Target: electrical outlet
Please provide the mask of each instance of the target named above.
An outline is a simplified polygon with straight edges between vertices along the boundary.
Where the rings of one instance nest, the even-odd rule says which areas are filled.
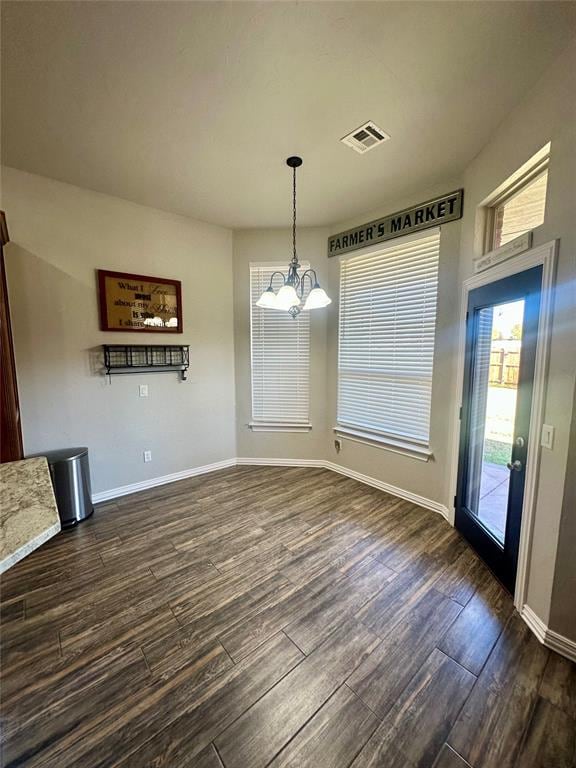
[[[142,384],[140,385],[139,386],[139,396],[142,397],[148,397],[148,385],[146,384]]]
[[[150,450],[145,450],[143,453],[143,459],[145,463],[151,462],[152,460],[152,454]]]

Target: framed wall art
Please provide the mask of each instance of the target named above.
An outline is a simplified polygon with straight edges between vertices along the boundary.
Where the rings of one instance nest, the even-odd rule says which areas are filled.
[[[176,280],[103,270],[98,270],[98,277],[100,312],[100,328],[104,331],[174,333],[183,333],[182,314],[181,282]]]

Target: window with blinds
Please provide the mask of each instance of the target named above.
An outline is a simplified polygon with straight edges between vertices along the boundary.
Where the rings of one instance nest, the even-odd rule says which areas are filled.
[[[438,278],[440,230],[433,230],[417,236],[400,240],[376,253],[349,258],[341,262],[339,340],[338,394],[338,430],[349,431],[385,442],[391,440],[414,445],[416,449],[428,447]]]
[[[304,430],[309,428],[309,368],[310,346],[310,312],[302,312],[295,320],[287,312],[257,307],[256,303],[264,290],[268,287],[272,273],[285,267],[285,263],[251,263],[250,268],[252,407],[252,421],[250,425],[253,429],[276,430]],[[301,273],[308,268],[308,264],[302,263]]]

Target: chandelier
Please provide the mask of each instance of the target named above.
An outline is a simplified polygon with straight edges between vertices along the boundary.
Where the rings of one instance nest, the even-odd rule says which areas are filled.
[[[269,285],[256,303],[258,307],[287,311],[294,319],[303,311],[326,307],[331,301],[324,290],[320,287],[315,270],[307,269],[301,275],[297,274],[301,266],[299,263],[296,248],[296,169],[302,165],[302,158],[294,156],[287,159],[286,164],[293,169],[293,222],[292,229],[293,255],[288,267],[287,275],[280,271],[275,271],[271,276]],[[282,280],[282,285],[276,294],[273,288],[273,281],[276,276],[280,276]],[[310,291],[303,306],[301,306],[304,296],[306,280],[309,281]]]

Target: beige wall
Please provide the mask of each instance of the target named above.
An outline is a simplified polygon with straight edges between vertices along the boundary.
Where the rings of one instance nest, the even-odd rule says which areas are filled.
[[[545,422],[556,427],[554,450],[541,450],[537,505],[527,603],[545,623],[557,613],[551,611],[552,589],[556,571],[557,585],[569,583],[562,575],[574,572],[575,537],[571,542],[571,557],[565,557],[570,548],[557,551],[566,473],[576,471],[575,467],[568,467],[568,448],[576,369],[576,330],[574,320],[576,268],[576,102],[574,95],[576,85],[576,42],[564,52],[527,97],[501,125],[491,140],[471,164],[465,174],[465,213],[462,225],[460,281],[472,274],[472,259],[478,248],[477,205],[547,142],[552,141],[545,223],[534,232],[535,246],[559,237],[560,244],[545,417]],[[557,587],[553,601],[573,603],[574,595]],[[576,640],[576,617],[574,612],[571,636]],[[574,537],[574,525],[564,528]],[[573,508],[563,514],[576,514]]]
[[[560,526],[549,621],[549,626],[559,634],[572,638],[576,638],[576,386],[574,392],[573,407],[568,458],[568,469],[566,478]]]
[[[458,181],[451,180],[411,200],[398,200],[359,219],[329,229],[321,228],[301,229],[298,233],[298,249],[301,260],[309,260],[334,302],[325,310],[311,313],[311,420],[314,427],[310,433],[272,433],[252,432],[247,425],[251,418],[249,267],[251,261],[277,261],[284,270],[290,257],[290,232],[286,230],[247,230],[234,232],[234,271],[237,437],[238,455],[242,457],[305,459],[328,459],[392,485],[447,506],[449,494],[448,453],[454,395],[454,346],[458,307],[454,301],[457,285],[460,222],[446,225],[442,232],[438,320],[437,325],[432,408],[431,441],[435,458],[426,463],[393,452],[345,440],[340,454],[335,452],[333,428],[336,422],[339,260],[326,257],[326,242],[330,233],[434,195],[458,187]]]
[[[232,236],[230,231],[11,169],[2,169],[3,199],[12,243],[5,249],[26,454],[71,445],[88,445],[95,493],[196,467],[235,456],[232,279]],[[99,330],[95,269],[104,268],[181,279],[183,286],[184,333],[160,338],[157,334],[105,333]],[[115,376],[111,381],[92,369],[101,360],[101,343],[159,343],[168,342],[189,344],[191,361],[188,381],[180,382],[176,373]],[[149,398],[138,397],[138,384],[149,384]],[[153,462],[144,464],[142,451],[151,449]]]
[[[328,230],[305,230],[300,234],[301,254],[319,268],[334,303],[323,313],[316,314],[312,346],[312,408],[315,430],[309,435],[267,435],[250,433],[246,425],[250,418],[248,267],[250,260],[287,260],[289,234],[284,230],[236,232],[234,238],[238,450],[242,457],[326,458],[391,485],[451,508],[454,489],[451,485],[452,437],[459,395],[455,383],[460,294],[462,282],[472,274],[472,259],[479,251],[480,203],[548,141],[552,142],[546,221],[534,234],[535,245],[557,238],[561,239],[545,419],[557,429],[554,450],[541,450],[536,516],[530,564],[527,603],[552,629],[576,639],[574,587],[576,539],[573,497],[565,479],[576,472],[568,450],[576,367],[574,303],[576,236],[576,148],[573,73],[576,69],[575,46],[569,47],[521,104],[512,112],[460,179],[448,179],[432,188],[416,190],[412,196],[400,199],[384,194],[382,206],[359,217],[336,224]],[[459,187],[465,187],[464,219],[442,226],[440,272],[431,423],[431,446],[435,459],[426,463],[376,447],[345,440],[340,454],[336,454],[333,443],[336,409],[339,258],[326,258],[326,236]],[[316,424],[323,424],[323,436],[316,429]]]
[[[335,302],[329,309],[328,328],[328,370],[327,374],[328,416],[331,437],[328,447],[328,458],[349,468],[448,507],[450,494],[449,482],[450,440],[454,404],[455,351],[458,304],[454,299],[458,291],[457,275],[460,234],[460,221],[445,224],[441,229],[438,297],[431,412],[430,441],[433,458],[426,462],[376,446],[344,439],[341,452],[337,454],[334,446],[332,429],[336,423],[337,399],[338,331],[338,300],[341,257],[324,258],[328,268],[330,294]],[[410,198],[390,200],[381,207],[362,216],[336,225],[330,233],[347,229],[431,198],[435,195],[449,192],[461,186],[458,180],[451,179],[432,189],[423,190]]]
[[[553,451],[542,450],[527,603],[550,628],[576,639],[574,600],[574,553],[576,549],[573,492],[565,477],[576,475],[573,450],[569,452],[576,370],[576,356],[573,307],[576,278],[576,147],[573,74],[576,70],[576,47],[566,51],[522,103],[518,105],[459,179],[447,179],[402,199],[383,194],[380,208],[326,229],[304,229],[299,232],[299,256],[314,265],[334,302],[325,312],[312,313],[310,434],[252,433],[247,426],[250,419],[249,261],[276,261],[285,268],[290,256],[290,230],[253,230],[227,231],[15,171],[4,172],[4,198],[12,239],[7,256],[26,450],[32,452],[61,445],[87,443],[91,449],[95,491],[102,490],[231,457],[328,459],[412,493],[450,507],[454,490],[450,485],[453,422],[460,394],[455,387],[459,300],[462,281],[470,275],[478,240],[478,205],[548,140],[552,142],[546,221],[535,233],[535,244],[561,239],[545,419],[557,429]],[[465,186],[464,219],[442,227],[440,277],[432,405],[431,444],[435,459],[426,463],[382,449],[345,440],[340,456],[333,448],[336,401],[339,260],[326,258],[327,235],[459,187]],[[179,277],[184,282],[184,343],[191,343],[190,381],[182,384],[169,374],[143,376],[151,390],[149,400],[138,399],[139,376],[117,377],[111,385],[90,370],[91,351],[105,341],[134,341],[133,335],[105,334],[98,330],[94,269],[100,267]],[[141,452],[149,447],[155,461],[144,465]]]
[[[323,458],[326,450],[326,326],[327,316],[324,311],[318,310],[311,313],[310,383],[310,418],[313,429],[307,433],[252,432],[248,426],[251,418],[250,327],[250,291],[249,262],[278,262],[278,269],[285,271],[291,256],[291,231],[282,229],[235,231],[234,236],[234,289],[237,422],[237,441],[238,457],[268,458],[315,459]],[[321,283],[327,279],[323,261],[328,230],[318,228],[298,230],[298,253],[301,261],[309,261],[317,271]]]
[[[554,451],[542,450],[527,603],[541,619],[576,639],[576,610],[574,594],[574,553],[576,549],[575,512],[568,487],[564,493],[565,475],[576,473],[576,467],[568,462],[568,447],[576,369],[576,331],[574,319],[576,272],[576,122],[573,74],[576,70],[576,45],[568,48],[527,97],[500,126],[497,132],[465,171],[462,185],[465,189],[464,216],[461,223],[449,223],[442,228],[437,326],[430,442],[435,460],[427,464],[374,447],[346,441],[337,461],[353,469],[451,507],[454,490],[450,485],[453,421],[460,394],[455,388],[457,329],[461,284],[472,272],[472,258],[480,252],[479,204],[549,140],[552,144],[545,223],[534,234],[535,246],[557,238],[561,239],[545,419],[556,428]],[[388,199],[381,208],[331,228],[334,233],[417,203],[461,185],[453,179],[404,199]],[[337,305],[330,308],[328,322],[328,423],[334,424],[336,410],[337,332]],[[338,294],[339,268],[337,258],[329,260],[329,289],[335,298]],[[562,520],[562,548],[556,550]],[[334,460],[335,454],[330,443],[327,456]]]

